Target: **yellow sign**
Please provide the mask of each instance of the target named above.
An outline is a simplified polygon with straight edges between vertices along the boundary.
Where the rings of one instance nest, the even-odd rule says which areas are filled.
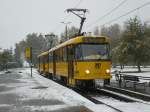
[[[31,59],[31,49],[32,48],[29,47],[25,48],[25,57],[29,59],[30,57]]]

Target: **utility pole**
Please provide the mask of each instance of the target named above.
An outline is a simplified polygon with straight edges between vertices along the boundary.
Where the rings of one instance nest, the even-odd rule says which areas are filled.
[[[68,25],[72,22],[60,22],[64,24],[65,24],[65,26],[66,38],[67,40],[71,39],[68,37],[68,28],[67,24]]]

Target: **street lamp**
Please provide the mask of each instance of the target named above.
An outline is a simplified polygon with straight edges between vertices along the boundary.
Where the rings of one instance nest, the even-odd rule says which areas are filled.
[[[66,31],[66,39],[69,40],[68,33],[68,29],[67,25],[68,25],[72,22],[60,22],[66,25],[65,27]]]

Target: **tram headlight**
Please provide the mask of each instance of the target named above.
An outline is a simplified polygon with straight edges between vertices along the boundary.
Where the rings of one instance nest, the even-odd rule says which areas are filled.
[[[86,71],[85,69],[85,73],[88,74],[91,72],[87,69]]]
[[[106,73],[110,73],[110,69],[106,69]]]

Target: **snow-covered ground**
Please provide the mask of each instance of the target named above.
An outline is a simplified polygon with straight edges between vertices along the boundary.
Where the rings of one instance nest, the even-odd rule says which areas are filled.
[[[130,75],[138,76],[145,77],[149,77],[148,79],[149,79],[149,80],[145,80],[146,79],[140,78],[141,83],[142,82],[146,82],[149,83],[150,82],[150,71],[150,67],[149,66],[144,68],[145,67],[141,67],[142,72],[138,72],[138,71],[137,67],[127,66],[126,65],[124,69],[120,69],[120,67],[113,68],[111,69],[112,75],[113,75],[112,80],[116,80],[115,79],[114,71],[119,71],[123,73],[121,74]]]
[[[97,97],[96,99],[103,102],[108,105],[112,106],[124,112],[149,112],[150,106],[150,105],[148,105],[140,103],[134,102],[136,103],[126,103],[122,101],[119,101],[115,99],[106,97]]]
[[[126,68],[126,65],[124,69],[120,69],[120,67],[112,68],[111,72],[112,71],[113,72],[117,70],[118,71],[123,72],[123,74],[133,75],[146,77],[150,77],[150,67],[145,67],[147,68],[141,67],[142,72],[138,72],[138,71],[137,67],[127,66]]]
[[[12,72],[8,74],[4,74],[4,72],[0,72],[1,77],[0,78],[0,112],[23,112],[21,111],[28,112],[36,112],[34,111],[43,112],[51,112],[56,111],[62,112],[59,110],[65,111],[64,109],[72,108],[73,107],[85,105],[89,106],[90,105],[94,105],[93,103],[81,96],[75,92],[52,81],[41,76],[38,73],[34,68],[33,71],[33,76],[31,79],[30,74],[30,69],[26,68],[27,69],[17,69],[11,70]],[[8,109],[11,108],[11,111],[5,110]],[[7,80],[5,81],[3,83],[3,80]]]
[[[57,98],[62,100],[64,102],[69,105],[83,105],[87,107],[96,112],[114,112],[114,110],[104,105],[96,105],[79,95],[73,91],[54,82],[49,80],[49,79],[44,78],[37,73],[35,69],[33,75],[34,79],[40,82],[41,84],[50,87],[47,90],[47,92],[43,94],[45,99],[49,98],[50,97],[48,93],[50,92],[54,94],[54,96],[57,96]],[[111,99],[103,99],[104,102],[109,103],[115,107],[122,110],[122,111],[127,112],[134,112],[132,111],[141,112],[150,112],[150,105],[143,104],[139,103],[131,103],[119,102],[115,100],[110,98]],[[30,73],[30,72],[29,68],[27,71],[26,69],[26,73]]]
[[[65,108],[73,106],[84,106],[90,109],[95,112],[114,112],[116,111],[111,108],[101,104],[95,104],[88,100],[72,90],[65,87],[54,82],[53,81],[43,77],[44,76],[40,76],[36,69],[33,69],[33,76],[31,79],[30,74],[30,69],[28,68],[24,68],[26,69],[22,69],[12,70],[15,71],[17,73],[21,71],[23,73],[19,73],[20,76],[21,74],[21,78],[17,78],[17,81],[21,82],[19,83],[4,84],[0,83],[0,86],[15,87],[15,89],[10,89],[12,90],[0,92],[0,96],[2,94],[8,94],[13,93],[19,95],[20,99],[19,100],[25,103],[29,103],[30,104],[26,105],[23,107],[34,111],[45,111],[43,112],[51,111],[51,112]],[[102,98],[99,100],[103,100],[106,103],[111,105],[123,111],[124,112],[150,112],[150,105],[139,103],[132,103],[120,102],[110,98],[108,99]],[[33,105],[35,102],[27,102],[32,100],[37,101],[39,101],[36,99],[40,99],[41,100],[39,105]],[[11,106],[13,105],[4,104],[0,104],[0,107]],[[36,89],[34,88],[39,88],[37,87],[43,87],[43,89]],[[49,105],[49,101],[54,104]],[[0,75],[3,74],[1,71]],[[30,103],[32,104],[31,106]],[[14,112],[16,111],[11,111]]]
[[[75,106],[85,106],[95,112],[114,112],[114,110],[104,105],[97,105],[88,100],[75,92],[65,87],[54,82],[39,75],[37,71],[34,68],[33,73],[33,78],[38,81],[38,82],[44,86],[48,86],[49,87],[45,93],[41,95],[43,96],[41,97],[44,97],[44,99],[48,99],[52,96],[50,95],[53,94],[53,96],[64,102],[68,105]],[[30,75],[30,69],[27,69],[24,71],[25,73]],[[40,92],[39,94],[41,94]],[[50,93],[52,94],[49,94]]]
[[[86,99],[81,96],[75,92],[70,89],[67,88],[50,80],[40,75],[39,74],[34,68],[33,71],[33,79],[40,83],[43,86],[48,87],[44,93],[39,92],[35,93],[39,95],[39,97],[44,97],[42,98],[47,99],[52,98],[52,96],[56,97],[57,99],[62,101],[69,105],[89,105],[93,104],[93,103]],[[27,69],[23,72],[25,73],[29,75],[30,75],[30,69]],[[30,93],[32,94],[28,93],[32,96],[34,94]],[[32,87],[34,87],[33,85]],[[50,93],[52,94],[49,94]]]

